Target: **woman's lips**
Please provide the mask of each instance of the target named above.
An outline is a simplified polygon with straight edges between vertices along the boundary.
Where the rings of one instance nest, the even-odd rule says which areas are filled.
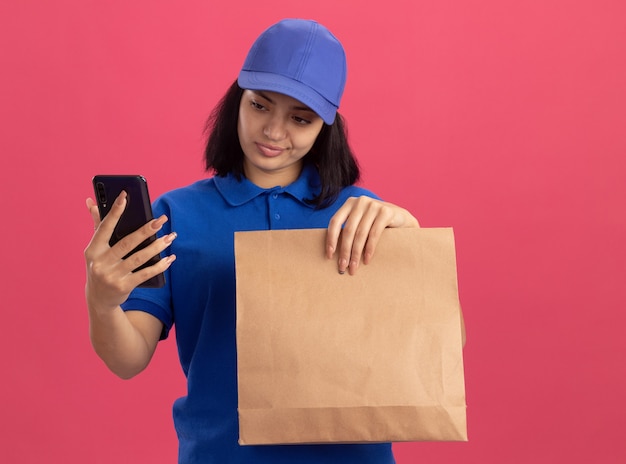
[[[280,155],[284,150],[283,148],[264,144],[258,143],[256,143],[257,146],[262,155],[266,156],[267,157],[275,157]]]

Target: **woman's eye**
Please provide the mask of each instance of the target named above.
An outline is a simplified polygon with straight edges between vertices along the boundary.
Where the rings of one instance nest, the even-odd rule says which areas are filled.
[[[256,109],[260,110],[264,110],[265,108],[264,106],[256,101],[252,100],[251,102],[251,106]]]
[[[293,118],[295,122],[301,125],[306,125],[311,123],[311,121],[298,116],[294,116]]]

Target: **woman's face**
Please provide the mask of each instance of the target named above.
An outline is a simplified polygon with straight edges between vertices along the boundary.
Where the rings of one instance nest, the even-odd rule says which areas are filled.
[[[238,135],[244,155],[244,171],[247,178],[252,182],[262,188],[269,188],[277,186],[285,186],[295,181],[301,172],[303,158],[311,149],[323,126],[323,120],[313,111],[294,98],[275,92],[245,90],[241,98],[238,123]]]

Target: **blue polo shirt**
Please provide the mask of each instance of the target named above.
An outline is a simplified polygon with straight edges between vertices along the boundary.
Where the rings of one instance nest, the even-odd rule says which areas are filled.
[[[177,232],[178,236],[170,248],[177,258],[166,274],[166,286],[160,289],[135,289],[122,308],[148,312],[163,322],[165,338],[174,324],[181,365],[188,382],[188,395],[175,401],[173,409],[174,422],[179,439],[179,463],[225,464],[230,463],[263,464],[293,463],[382,464],[395,463],[390,444],[354,444],[255,446],[239,446],[238,441],[237,387],[235,322],[236,301],[234,243],[234,231],[283,229],[326,228],[332,216],[348,197],[364,195],[375,197],[370,191],[354,186],[344,188],[335,203],[325,209],[317,209],[305,202],[320,191],[319,175],[313,166],[305,166],[299,178],[289,186],[262,189],[246,179],[238,180],[233,175],[205,179],[165,194],[156,200],[153,206],[155,217],[165,213],[169,219],[160,233]]]

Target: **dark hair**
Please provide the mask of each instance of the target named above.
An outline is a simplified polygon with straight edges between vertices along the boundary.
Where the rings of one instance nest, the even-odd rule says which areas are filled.
[[[311,150],[303,159],[305,163],[313,164],[318,170],[321,182],[321,191],[316,197],[306,200],[318,208],[327,207],[335,201],[342,188],[356,183],[360,176],[360,170],[356,159],[348,143],[346,126],[342,117],[338,112],[332,125],[324,124]],[[205,151],[205,167],[207,171],[212,171],[218,176],[225,176],[231,172],[240,180],[244,175],[243,162],[244,158],[237,132],[240,102],[244,90],[235,81],[214,109],[208,119],[205,128],[207,139]]]

